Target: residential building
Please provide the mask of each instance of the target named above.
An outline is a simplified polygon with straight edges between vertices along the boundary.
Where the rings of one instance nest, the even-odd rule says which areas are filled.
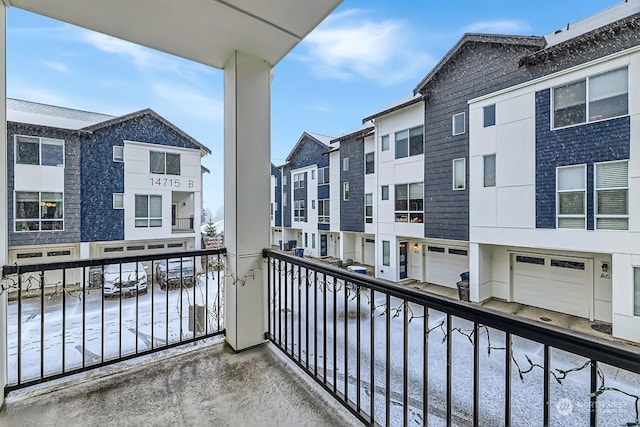
[[[613,336],[640,342],[640,225],[638,197],[640,193],[640,157],[638,150],[640,127],[640,83],[636,77],[640,72],[640,3],[629,1],[545,36],[546,46],[513,62],[529,72],[534,79],[469,100],[470,156],[470,248],[471,297],[475,302],[495,297],[613,324]]]
[[[7,103],[8,177],[8,234],[10,262],[58,261],[129,255],[180,249],[195,250],[200,248],[200,217],[202,210],[202,178],[201,157],[209,153],[209,149],[151,110],[144,110],[118,117],[19,100],[9,99]]]

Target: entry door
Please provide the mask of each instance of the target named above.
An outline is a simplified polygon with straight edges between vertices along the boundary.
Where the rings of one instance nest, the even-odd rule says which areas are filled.
[[[327,256],[327,235],[325,234],[321,234],[320,237],[320,256]]]
[[[408,277],[407,271],[407,267],[408,261],[407,263],[408,253],[408,242],[403,242],[399,244],[399,278],[404,279]]]

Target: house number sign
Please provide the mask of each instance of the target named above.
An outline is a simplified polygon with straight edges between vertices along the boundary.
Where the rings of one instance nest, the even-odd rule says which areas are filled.
[[[193,180],[188,180],[185,182],[178,178],[150,178],[151,184],[153,187],[174,188],[194,188],[195,184]]]

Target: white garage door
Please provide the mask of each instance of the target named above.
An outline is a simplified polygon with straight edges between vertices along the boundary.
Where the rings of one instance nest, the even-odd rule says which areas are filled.
[[[373,239],[365,239],[364,248],[364,256],[363,263],[367,265],[375,265],[375,240]]]
[[[456,283],[460,280],[460,274],[469,271],[468,249],[459,247],[451,247],[439,245],[427,245],[427,250],[423,252],[426,257],[426,271],[425,280],[430,283],[450,287],[456,287]]]
[[[586,318],[591,317],[592,286],[593,280],[592,267],[593,261],[589,259],[569,258],[545,255],[534,255],[514,254],[512,258],[513,280],[513,298],[516,302]]]

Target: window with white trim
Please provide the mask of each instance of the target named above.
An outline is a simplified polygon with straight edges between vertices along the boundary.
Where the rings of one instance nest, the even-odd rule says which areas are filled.
[[[64,140],[41,137],[23,136],[15,135],[15,163],[18,164],[48,166],[64,167]]]
[[[394,187],[395,203],[395,222],[423,223],[424,212],[423,205],[424,196],[423,183],[419,182],[420,183],[400,184],[396,184]]]
[[[285,175],[287,174],[283,175],[282,180],[283,178],[283,185],[287,185],[287,175]]]
[[[113,209],[124,209],[124,194],[122,193],[113,193]]]
[[[381,151],[388,151],[389,149],[389,135],[385,135],[381,136]]]
[[[315,169],[312,169],[311,172],[311,179],[314,180],[315,180]]]
[[[384,266],[390,266],[390,241],[384,241],[383,239],[382,244],[382,249],[383,257],[382,255],[383,260],[383,262],[382,260]]]
[[[628,161],[598,163],[594,165],[595,169],[595,187],[596,195],[595,199],[596,209],[596,229],[624,230],[628,230],[629,215],[628,190]]]
[[[318,185],[330,184],[329,183],[329,175],[330,169],[329,171],[329,166],[321,168],[318,169]]]
[[[319,200],[318,201],[318,222],[321,223],[330,223],[330,200],[328,199],[321,199]]]
[[[134,224],[136,228],[142,228],[149,227],[153,228],[162,226],[162,195],[135,195],[135,219]]]
[[[396,159],[423,154],[424,150],[423,135],[423,126],[419,126],[401,131],[395,133],[395,157]]]
[[[586,229],[586,166],[584,165],[573,166],[557,167],[557,228]]]
[[[305,201],[303,200],[294,200],[294,221],[305,221],[306,219],[305,206]]]
[[[640,317],[640,267],[634,267],[634,316]]]
[[[389,187],[388,185],[385,185],[381,186],[381,200],[389,200]]]
[[[483,156],[484,180],[484,187],[496,187],[496,154],[492,154]]]
[[[343,185],[343,199],[344,201],[348,201],[349,199],[349,182],[344,182]]]
[[[373,223],[373,195],[372,193],[369,193],[365,194],[365,223]]]
[[[496,122],[496,106],[497,105],[493,104],[488,106],[483,107],[483,127],[487,127],[494,126]]]
[[[312,249],[315,249],[316,245],[316,234],[314,233],[311,234],[312,238]]]
[[[466,133],[466,116],[465,112],[461,112],[456,114],[452,116],[452,135],[458,135]]]
[[[150,173],[157,174],[176,175],[180,175],[180,154],[154,151],[150,151]]]
[[[15,194],[14,228],[16,232],[43,231],[60,231],[64,229],[63,193],[49,192],[28,192],[16,191]]]
[[[348,171],[349,169],[349,157],[345,157],[344,159],[343,157],[343,171]]]
[[[124,147],[122,146],[113,146],[113,162],[123,162],[124,160]]]
[[[453,182],[453,190],[464,190],[466,187],[466,161],[463,157],[459,159],[453,159],[453,176],[452,178]]]
[[[293,175],[293,188],[295,189],[300,188],[304,188],[305,186],[305,173],[297,173]]]
[[[316,207],[315,200],[312,200],[312,208],[314,211]]]
[[[375,157],[374,152],[370,152],[365,154],[365,174],[373,174],[375,171]]]
[[[602,120],[628,114],[628,68],[624,67],[597,75],[561,86],[553,88],[553,98],[552,102],[553,114],[553,128],[558,128]]]
[[[287,206],[288,194],[287,192],[283,192],[282,201],[283,208]]]

